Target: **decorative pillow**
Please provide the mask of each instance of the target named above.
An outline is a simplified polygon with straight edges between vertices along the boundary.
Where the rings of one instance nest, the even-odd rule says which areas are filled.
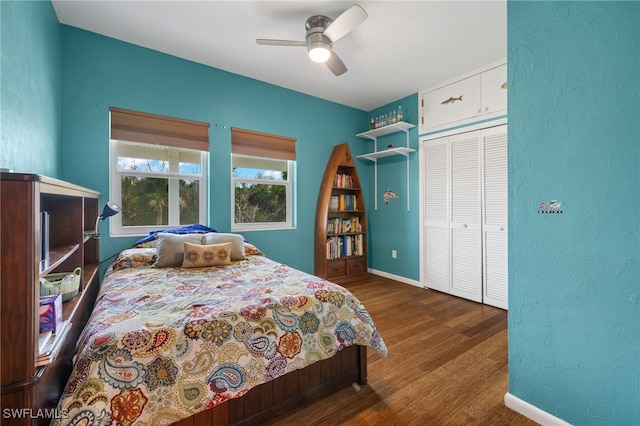
[[[184,243],[201,244],[203,243],[204,234],[186,234],[182,235],[178,234],[162,233],[157,234],[157,258],[155,262],[152,266],[157,267],[180,267],[182,264],[184,256]]]
[[[244,245],[245,255],[259,255],[264,256],[264,254],[262,251],[252,244],[245,241]]]
[[[232,248],[232,243],[230,242],[220,244],[202,245],[185,242],[184,245],[184,259],[182,263],[182,268],[192,268],[231,265],[231,260],[230,255]]]
[[[112,267],[113,270],[150,266],[155,262],[156,250],[152,248],[130,248],[122,251],[118,256]]]
[[[219,244],[228,242],[232,242],[231,253],[231,260],[241,260],[245,259],[244,242],[244,238],[241,234],[223,233],[214,233],[205,233],[204,244],[208,245],[215,244]]]

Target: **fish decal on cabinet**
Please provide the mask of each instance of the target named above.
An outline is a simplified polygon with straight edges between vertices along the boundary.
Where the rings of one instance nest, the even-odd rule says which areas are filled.
[[[455,103],[457,101],[462,101],[463,95],[460,95],[460,96],[456,98],[452,97],[440,103],[443,105],[447,105],[451,103]]]

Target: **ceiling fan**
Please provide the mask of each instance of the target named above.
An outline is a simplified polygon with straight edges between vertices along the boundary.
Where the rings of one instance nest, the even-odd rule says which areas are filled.
[[[256,39],[256,42],[261,45],[288,46],[307,46],[309,56],[313,61],[321,63],[324,62],[334,75],[339,76],[346,72],[347,68],[341,59],[332,50],[332,46],[334,42],[348,34],[368,17],[366,11],[358,5],[354,4],[334,20],[322,15],[317,15],[309,17],[306,21],[305,26],[306,32],[304,41],[269,39]]]

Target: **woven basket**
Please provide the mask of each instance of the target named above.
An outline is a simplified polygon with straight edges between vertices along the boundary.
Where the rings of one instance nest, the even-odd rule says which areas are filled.
[[[63,303],[70,300],[78,294],[80,285],[81,268],[77,267],[73,272],[56,273],[47,275],[40,280],[40,296],[47,296],[55,294],[61,294]],[[73,279],[63,280],[67,275],[73,275]]]

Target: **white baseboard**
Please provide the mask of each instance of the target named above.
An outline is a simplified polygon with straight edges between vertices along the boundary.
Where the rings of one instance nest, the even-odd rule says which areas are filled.
[[[570,424],[546,412],[531,404],[526,402],[515,396],[507,392],[504,397],[505,405],[509,408],[540,424],[544,426],[570,426]]]
[[[368,272],[372,274],[377,275],[397,281],[408,284],[418,287],[423,288],[423,287],[419,281],[414,280],[404,277],[377,270],[369,268]]]

